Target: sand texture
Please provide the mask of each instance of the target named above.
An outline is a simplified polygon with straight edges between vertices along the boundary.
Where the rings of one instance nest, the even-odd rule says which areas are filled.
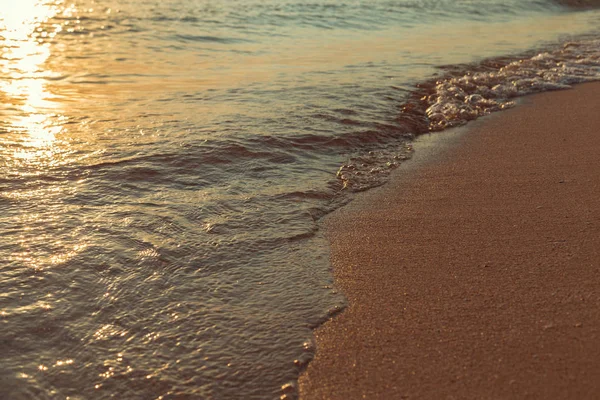
[[[449,145],[442,145],[436,155],[424,160],[417,145],[415,160],[400,167],[388,185],[360,195],[354,202],[330,215],[324,223],[332,248],[332,261],[337,284],[347,297],[350,307],[316,331],[317,355],[299,381],[302,399],[600,399],[600,83],[590,83],[568,90],[527,97],[517,108],[474,122]]]

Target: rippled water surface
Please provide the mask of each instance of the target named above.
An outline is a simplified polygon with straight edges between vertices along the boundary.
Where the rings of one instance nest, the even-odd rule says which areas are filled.
[[[294,381],[314,353],[311,329],[344,306],[344,298],[334,290],[329,269],[327,244],[317,227],[321,216],[350,200],[352,192],[382,184],[393,167],[410,156],[412,135],[453,126],[511,105],[515,96],[599,78],[598,11],[568,9],[549,1],[405,0],[223,0],[165,0],[91,1],[0,0],[0,354],[0,397],[8,399],[201,399],[295,398]]]

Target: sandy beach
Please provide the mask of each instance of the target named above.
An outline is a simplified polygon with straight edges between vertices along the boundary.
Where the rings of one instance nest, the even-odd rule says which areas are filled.
[[[325,223],[332,250],[332,260],[336,283],[350,302],[348,308],[316,331],[317,355],[300,379],[299,386],[302,399],[515,399],[591,399],[600,397],[600,184],[600,83],[589,83],[572,89],[526,97],[518,107],[474,122],[460,132],[440,133],[448,139],[423,138],[412,160],[399,168],[388,185],[360,195],[354,202],[329,216]]]

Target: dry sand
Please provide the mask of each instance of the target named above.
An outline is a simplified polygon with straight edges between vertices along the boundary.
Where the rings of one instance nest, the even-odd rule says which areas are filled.
[[[299,381],[302,399],[526,399],[600,399],[600,83],[590,83],[570,90],[527,97],[520,106],[473,123],[462,134],[443,133],[452,144],[439,146],[435,156],[423,156],[432,150],[417,149],[414,160],[401,167],[387,186],[362,194],[352,203],[334,213],[326,221],[336,281],[349,300],[349,308],[316,331],[317,355]]]

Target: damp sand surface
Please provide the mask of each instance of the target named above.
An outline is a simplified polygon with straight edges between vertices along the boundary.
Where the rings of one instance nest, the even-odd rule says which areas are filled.
[[[432,136],[421,142],[412,160],[399,168],[388,185],[361,195],[356,201],[330,215],[326,221],[336,282],[350,301],[347,310],[317,330],[317,355],[299,381],[302,399],[477,398],[595,398],[600,391],[600,294],[600,113],[600,84],[590,83],[568,90],[526,97],[518,107],[476,122],[432,146]]]

